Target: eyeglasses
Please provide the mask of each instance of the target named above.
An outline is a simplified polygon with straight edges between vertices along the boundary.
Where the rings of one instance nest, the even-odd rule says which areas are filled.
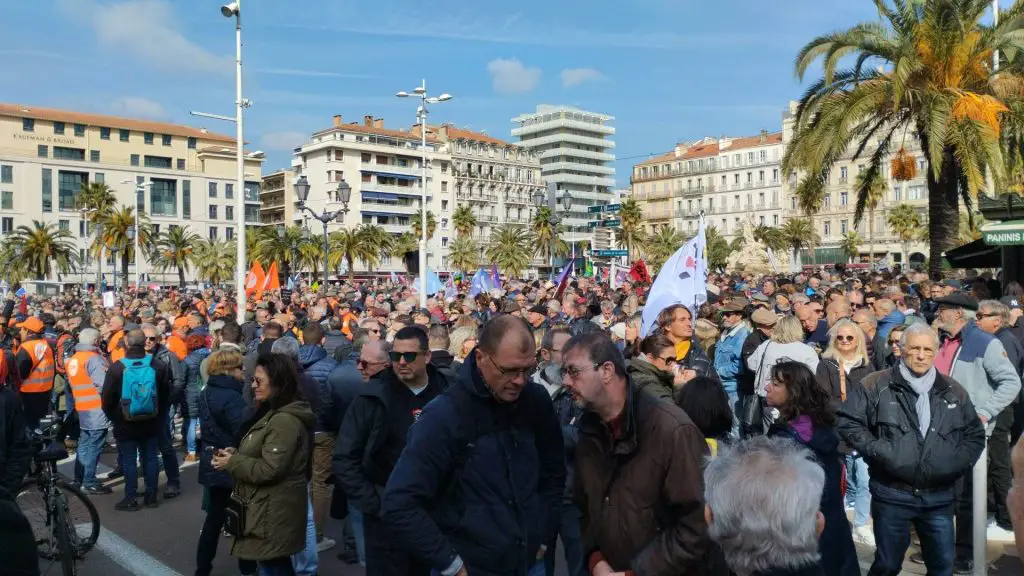
[[[899,339],[890,339],[892,340],[888,340],[888,345],[890,346],[894,346],[899,344]]]
[[[148,342],[154,342],[158,340],[158,337],[148,337],[148,336],[144,339]]]
[[[379,328],[373,329],[369,328],[366,330],[370,333],[378,334],[380,333],[380,329]]]
[[[851,335],[847,336],[841,335],[837,335],[836,337],[836,341],[839,342],[854,342],[855,338],[855,337]]]
[[[980,313],[976,314],[976,319],[982,319],[994,317],[998,317],[999,315],[1000,314],[992,313]]]
[[[356,361],[356,366],[367,366],[380,364],[384,364],[387,362],[377,361],[373,361],[365,360],[359,357]]]
[[[851,303],[851,308],[855,310],[859,310],[864,308],[866,307],[864,304],[860,303]]]
[[[404,360],[405,363],[411,363],[415,361],[418,356],[423,353],[420,351],[412,351],[404,352],[390,351],[389,354],[390,360],[397,363],[400,360]]]
[[[580,366],[564,365],[561,371],[561,374],[564,379],[567,376],[574,379],[580,375],[588,366],[579,367]],[[592,370],[596,370],[602,365],[598,363],[593,363],[589,365]]]
[[[487,357],[490,362],[500,373],[504,378],[513,379],[521,376],[525,378],[530,378],[537,369],[537,365],[534,364],[525,368],[509,368],[498,365],[488,354]]]
[[[669,356],[667,357],[656,357],[660,360],[666,364],[671,365],[676,364],[677,362],[676,358],[673,356]]]

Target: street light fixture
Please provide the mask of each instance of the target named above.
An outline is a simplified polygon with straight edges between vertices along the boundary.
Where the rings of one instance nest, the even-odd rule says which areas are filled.
[[[562,222],[562,218],[556,211],[557,204],[555,200],[557,193],[557,186],[553,183],[549,185],[547,193],[542,189],[538,189],[533,193],[532,198],[534,204],[538,209],[546,205],[551,208],[548,222],[552,227],[553,231]],[[573,198],[568,191],[564,191],[562,197],[558,200],[564,212],[568,213],[572,207]],[[557,238],[556,234],[552,234],[551,245],[549,252],[549,265],[553,271],[553,253]]]
[[[396,97],[405,98],[412,96],[417,96],[421,99],[421,103],[417,110],[417,120],[420,124],[421,138],[421,151],[422,155],[421,164],[422,173],[421,178],[422,197],[421,204],[421,236],[419,246],[419,262],[420,276],[419,303],[421,308],[426,308],[427,295],[427,161],[426,135],[427,129],[428,104],[450,101],[453,97],[450,93],[444,93],[436,97],[428,97],[424,79],[421,84],[413,90],[411,95],[404,91],[396,92]]]
[[[322,292],[326,293],[328,282],[329,263],[328,224],[337,219],[341,219],[349,211],[348,204],[351,193],[351,187],[342,179],[329,199],[343,204],[342,208],[332,211],[327,210],[326,205],[319,215],[306,204],[311,189],[306,176],[301,176],[294,184],[294,188],[299,201],[300,211],[307,212],[315,219],[321,222],[323,227],[323,239],[324,275]],[[308,228],[303,228],[304,238],[309,234]],[[279,229],[279,234],[283,235],[283,229]]]

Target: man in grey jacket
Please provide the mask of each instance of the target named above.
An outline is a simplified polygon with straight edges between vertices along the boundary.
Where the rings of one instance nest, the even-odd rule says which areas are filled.
[[[998,415],[1015,400],[1021,388],[1021,379],[1009,359],[1005,348],[998,339],[980,329],[975,322],[978,304],[975,298],[959,293],[935,299],[938,306],[936,320],[940,333],[940,345],[935,358],[935,367],[942,374],[951,377],[966,390],[988,434],[993,433]],[[956,556],[953,569],[958,573],[971,573],[973,569],[972,514],[972,475],[969,471],[964,477],[963,488],[958,502],[956,520]]]
[[[96,470],[106,439],[110,423],[103,412],[100,399],[103,384],[108,366],[107,360],[96,345],[100,337],[99,331],[91,327],[82,330],[78,337],[79,342],[75,347],[75,353],[65,364],[67,371],[71,393],[78,416],[81,430],[81,435],[77,449],[74,471],[74,481],[89,495],[111,494],[112,490],[99,482],[96,477]]]

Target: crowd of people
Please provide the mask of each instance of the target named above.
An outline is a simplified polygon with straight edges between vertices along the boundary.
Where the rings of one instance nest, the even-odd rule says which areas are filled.
[[[920,548],[908,557],[936,575],[973,573],[972,470],[987,447],[990,534],[1024,530],[1024,446],[1022,286],[973,273],[940,282],[916,271],[856,272],[841,268],[782,275],[713,274],[706,280],[706,302],[673,304],[658,312],[656,325],[645,333],[642,316],[648,286],[628,282],[615,288],[585,276],[563,283],[506,279],[504,289],[470,295],[470,285],[432,295],[423,308],[413,288],[382,279],[253,294],[239,325],[230,290],[122,292],[108,308],[98,294],[8,298],[3,309],[0,366],[0,509],[25,476],[32,453],[27,433],[49,414],[63,415],[65,442],[77,453],[73,483],[91,497],[112,494],[96,474],[101,453],[116,449],[118,467],[107,478],[124,477],[123,496],[111,507],[119,513],[157,507],[188,489],[203,490],[205,515],[196,549],[196,576],[210,575],[222,533],[227,533],[241,574],[316,574],[319,554],[331,549],[371,575],[552,575],[559,560],[571,576],[706,574],[860,574],[856,543],[875,549],[870,575],[899,574],[915,535]],[[182,486],[176,444],[198,465],[200,486]],[[323,533],[328,517],[345,520],[340,544]]]

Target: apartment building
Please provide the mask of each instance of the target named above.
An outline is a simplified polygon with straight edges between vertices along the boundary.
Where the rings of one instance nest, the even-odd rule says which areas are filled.
[[[262,152],[247,153],[245,164],[246,183],[243,191],[234,190],[236,173],[235,138],[188,126],[16,104],[0,104],[0,234],[9,235],[20,225],[31,226],[33,221],[53,223],[73,234],[83,263],[82,280],[86,280],[93,265],[85,251],[92,238],[82,213],[75,207],[82,184],[93,182],[105,183],[112,189],[121,205],[136,205],[140,213],[146,215],[157,233],[176,227],[186,227],[205,238],[228,239],[236,237],[236,193],[244,194],[246,223],[259,224]],[[159,282],[177,283],[176,270],[162,274],[141,263],[143,271]],[[137,269],[133,262],[128,269],[132,275]]]
[[[706,225],[714,225],[721,234],[730,240],[742,232],[743,223],[749,218],[756,225],[779,226],[783,221],[784,195],[781,165],[784,148],[782,133],[762,131],[759,135],[746,137],[707,137],[694,142],[678,144],[672,151],[634,166],[632,180],[634,195],[644,207],[645,220],[652,232],[663,226],[670,225],[683,232],[692,233],[697,230],[699,214],[704,211]]]
[[[317,213],[342,207],[334,199],[333,192],[343,180],[351,187],[349,211],[330,224],[328,231],[365,225],[377,225],[396,236],[411,231],[412,215],[420,213],[423,197],[421,183],[423,150],[419,128],[411,130],[385,128],[384,119],[366,115],[361,122],[345,123],[340,115],[335,115],[331,127],[313,133],[310,140],[295,149],[292,162],[293,178],[305,176],[311,187],[307,205]],[[437,229],[428,242],[428,266],[435,270],[447,270],[447,245],[451,235],[450,222],[455,203],[451,158],[444,143],[428,132],[426,143],[427,167],[427,209],[435,215]],[[377,272],[403,272],[405,268],[402,257],[384,258]],[[301,210],[294,208],[289,219],[285,210],[285,222],[301,224],[305,217]],[[356,262],[356,272],[369,273],[364,263]]]
[[[260,210],[260,222],[264,225],[284,225],[294,222],[297,202],[294,189],[295,174],[292,170],[280,169],[264,176],[262,180],[260,194],[261,205]]]
[[[853,159],[853,148],[844,154],[832,170],[820,212],[814,216],[814,225],[821,239],[815,255],[801,254],[802,264],[817,262],[842,262],[845,258],[840,245],[847,232],[855,230],[861,240],[857,261],[868,263],[871,254],[869,216],[866,212],[861,222],[855,225],[856,189],[857,177],[865,168],[878,145],[877,140],[868,145],[857,160]],[[903,145],[917,163],[916,177],[909,181],[892,180],[889,170],[891,156],[883,162],[885,179],[887,184],[884,197],[874,213],[873,242],[875,260],[887,259],[891,263],[924,263],[928,250],[927,244],[915,238],[910,242],[906,254],[902,243],[888,226],[888,214],[898,204],[909,204],[919,213],[923,227],[928,225],[928,192],[926,180],[927,165],[920,144],[909,132]],[[807,217],[799,210],[796,195],[797,175],[791,173],[786,180],[786,216]],[[783,126],[787,141],[792,137],[797,103],[791,102],[783,117]]]
[[[616,146],[612,138],[616,129],[609,124],[615,117],[566,106],[538,105],[535,112],[523,114],[512,119],[519,127],[512,129],[512,135],[518,137],[520,145],[533,151],[540,159],[541,179],[557,184],[559,199],[566,191],[573,197],[572,208],[568,214],[564,214],[565,240],[580,243],[593,243],[594,230],[587,225],[594,218],[587,212],[590,206],[607,204],[614,201],[615,169],[611,165],[616,157],[609,151]]]

